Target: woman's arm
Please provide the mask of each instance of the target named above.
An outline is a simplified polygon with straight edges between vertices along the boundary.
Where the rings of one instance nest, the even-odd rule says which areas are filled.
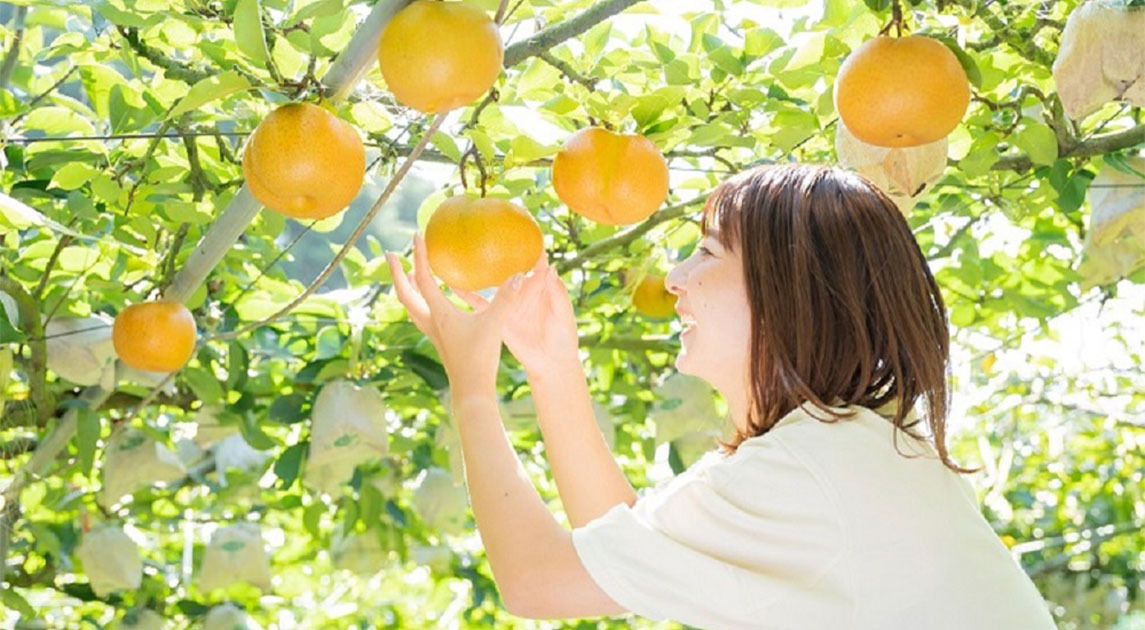
[[[587,572],[575,551],[570,533],[557,522],[530,481],[503,429],[493,381],[479,383],[474,380],[453,383],[452,410],[460,433],[467,484],[483,545],[507,610],[515,615],[532,618],[568,618],[622,614],[626,611],[603,592]]]
[[[505,295],[504,308],[500,311],[501,331],[506,345],[527,371],[548,460],[568,518],[574,528],[586,524],[620,503],[633,504],[636,495],[608,448],[594,419],[591,400],[578,354],[578,333],[571,301],[565,286],[545,256],[541,256],[519,290]],[[461,291],[460,295],[476,309],[487,309],[490,303],[476,293]]]
[[[528,373],[528,377],[549,463],[566,513],[573,528],[585,525],[620,503],[634,504],[636,494],[608,447],[593,417],[594,413],[582,365],[573,356]]]

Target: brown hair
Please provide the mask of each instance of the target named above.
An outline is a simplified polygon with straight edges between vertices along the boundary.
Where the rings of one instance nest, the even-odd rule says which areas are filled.
[[[733,453],[744,440],[767,433],[780,419],[806,401],[838,419],[828,407],[855,405],[874,409],[895,401],[896,448],[899,429],[916,438],[923,438],[914,428],[921,420],[908,421],[908,415],[920,398],[925,398],[925,415],[936,450],[945,466],[959,472],[972,472],[951,462],[945,443],[949,335],[943,297],[903,216],[883,193],[857,174],[835,167],[790,164],[758,167],[727,180],[716,189],[704,207],[701,227],[706,235],[713,227],[722,246],[741,253],[751,315],[749,411],[746,430],[737,430],[734,440],[720,444]]]

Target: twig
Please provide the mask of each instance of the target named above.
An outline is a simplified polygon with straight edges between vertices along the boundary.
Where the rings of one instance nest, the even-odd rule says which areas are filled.
[[[1086,158],[1111,153],[1145,143],[1145,123],[1125,130],[1092,136],[1076,144],[1072,147],[1063,147],[1059,145],[1059,158]],[[1029,171],[1033,168],[1033,164],[1029,157],[1024,155],[1005,156],[1001,158],[992,166],[992,170],[1009,170],[1017,172]]]
[[[600,22],[627,9],[642,0],[605,0],[590,7],[581,13],[569,19],[551,26],[534,34],[530,37],[508,47],[505,52],[503,65],[508,69],[529,58],[540,54],[561,43],[584,33]]]
[[[613,249],[625,246],[638,238],[660,223],[679,218],[685,215],[689,208],[706,201],[707,195],[702,195],[693,199],[663,208],[638,225],[616,235],[598,241],[580,251],[575,257],[558,262],[555,266],[559,273],[563,273],[570,269],[578,267],[587,261]]]
[[[568,63],[556,57],[551,53],[546,51],[538,54],[538,57],[558,70],[568,78],[584,86],[590,91],[594,91],[596,82],[600,79],[594,79],[581,74]]]
[[[176,263],[177,257],[189,230],[190,224],[187,222],[183,222],[178,229],[173,238],[164,261],[161,266],[163,274],[162,279],[156,284],[156,288],[163,292],[169,285],[176,271]]]
[[[27,106],[27,110],[14,118],[13,118],[9,125],[14,128],[21,120],[34,110],[36,105],[57,89],[77,70],[78,66],[73,66],[51,86],[46,90],[32,99]]]
[[[293,310],[324,284],[372,221],[374,217],[392,194],[430,140],[444,121],[445,115],[438,115],[423,135],[421,140],[388,183],[382,194],[363,218],[354,232],[350,235],[340,251],[312,283],[298,296],[288,304],[273,314],[234,331],[214,335],[215,339],[224,340],[237,338],[262,326],[274,321]]]
[[[498,25],[502,24],[505,17],[507,8],[508,0],[501,0],[495,16],[494,20]]]
[[[46,388],[47,354],[39,304],[23,286],[11,278],[0,276],[0,290],[6,293],[14,299],[18,306],[21,327],[26,330],[27,341],[30,351],[30,372],[27,376],[31,399],[36,409],[37,425],[41,427],[46,426],[54,411],[54,406],[51,394]]]
[[[75,239],[70,235],[64,234],[59,240],[48,260],[39,282],[31,295],[38,303],[41,299],[51,276],[51,272],[64,248]],[[76,219],[74,217],[68,224],[69,229],[75,223]]]
[[[214,75],[213,71],[191,68],[171,59],[159,52],[149,47],[140,40],[138,30],[120,26],[118,30],[131,49],[154,65],[162,69],[167,77],[193,84]]]
[[[14,38],[11,46],[0,65],[0,89],[6,89],[10,81],[12,73],[18,60],[20,46],[24,34],[25,20],[28,10],[27,5],[18,7],[14,19],[13,29],[14,31]]]

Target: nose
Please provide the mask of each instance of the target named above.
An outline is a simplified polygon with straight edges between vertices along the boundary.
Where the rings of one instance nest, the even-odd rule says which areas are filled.
[[[667,275],[665,278],[665,287],[668,292],[678,297],[682,295],[683,289],[683,284],[686,279],[686,268],[687,262],[685,261],[676,264]]]

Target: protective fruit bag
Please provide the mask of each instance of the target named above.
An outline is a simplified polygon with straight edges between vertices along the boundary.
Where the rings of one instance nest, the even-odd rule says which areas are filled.
[[[92,589],[98,597],[102,598],[117,590],[133,590],[139,588],[142,580],[142,561],[138,546],[120,527],[104,526],[86,533],[75,553],[82,563],[84,572],[88,578]]]
[[[1130,173],[1109,165],[1102,167],[1088,189],[1087,198],[1091,208],[1090,221],[1083,249],[1083,259],[1077,271],[1082,275],[1082,289],[1111,282],[1126,276],[1145,265],[1145,157],[1132,157],[1125,161]]]
[[[261,630],[261,626],[254,622],[246,612],[232,604],[224,604],[212,608],[207,614],[202,626],[203,630]]]
[[[212,447],[215,460],[216,471],[221,485],[227,486],[226,471],[231,470],[238,470],[250,473],[257,472],[270,456],[267,452],[256,449],[248,444],[241,434],[234,434],[223,439]]]
[[[155,611],[148,609],[131,610],[126,613],[122,621],[115,627],[119,630],[163,630],[166,626],[163,618]]]
[[[385,419],[385,407],[380,394],[372,387],[360,387],[343,379],[325,384],[313,405],[310,450],[304,479],[308,486],[322,492],[333,493],[352,478],[355,469],[359,464],[386,455],[388,447]]]
[[[433,529],[441,533],[457,534],[463,531],[468,499],[464,485],[455,482],[451,474],[443,469],[435,467],[422,470],[415,482],[413,493],[413,504],[423,520]]]
[[[115,381],[115,353],[112,341],[112,320],[98,316],[80,318],[51,318],[45,326],[48,368],[61,377],[75,384],[85,386],[100,385],[106,389],[114,388]]]
[[[709,385],[701,379],[676,372],[668,376],[655,391],[656,399],[651,414],[656,426],[655,433],[656,444],[661,444],[675,440],[687,434],[699,431],[718,431],[721,421],[716,410],[713,391]]]
[[[124,496],[146,486],[169,483],[184,478],[187,473],[178,456],[164,445],[148,437],[140,430],[129,427],[120,427],[114,431],[108,441],[102,466],[103,476],[103,487],[98,499],[105,506],[114,505]]]
[[[388,554],[382,547],[378,538],[378,530],[370,530],[363,533],[353,533],[349,535],[336,538],[331,547],[330,551],[333,566],[337,569],[350,571],[357,575],[365,577],[371,576],[377,573],[387,564]]]
[[[246,582],[264,590],[269,590],[271,585],[269,559],[258,525],[251,523],[238,523],[215,531],[206,550],[202,563],[200,579],[200,588],[205,594],[217,588],[223,588],[238,582]]]
[[[1076,120],[1082,119],[1112,100],[1122,100],[1139,107],[1145,107],[1145,6],[1128,7],[1124,1],[1091,0],[1075,8],[1067,20],[1053,67],[1053,76],[1058,94],[1067,115]]]
[[[839,164],[861,174],[890,198],[903,214],[908,214],[917,202],[941,177],[947,163],[947,153],[948,143],[946,138],[925,145],[902,148],[881,147],[865,143],[858,139],[840,123],[837,130],[835,143]]]

